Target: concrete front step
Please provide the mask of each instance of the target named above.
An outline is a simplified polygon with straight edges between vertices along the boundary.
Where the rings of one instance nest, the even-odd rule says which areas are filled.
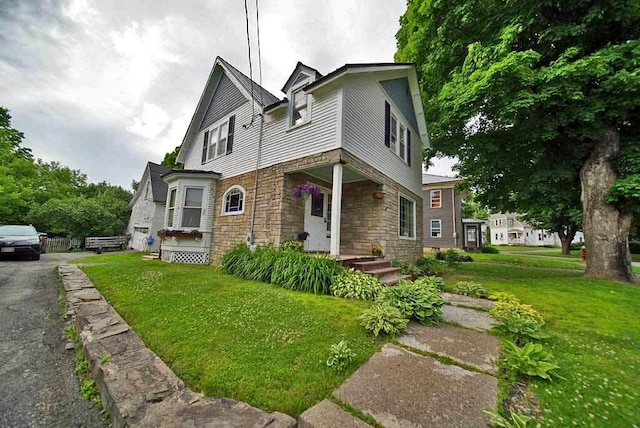
[[[407,275],[393,274],[394,275],[390,275],[383,277],[385,278],[380,278],[381,282],[388,286],[394,286],[398,284],[400,280],[409,280],[412,278],[411,275]]]
[[[337,405],[329,400],[325,399],[301,414],[298,421],[298,428],[366,428],[371,426],[355,416],[347,412]]]
[[[369,415],[385,427],[485,427],[489,426],[490,417],[482,411],[485,409],[497,409],[497,379],[489,375],[469,371],[454,365],[447,365],[429,357],[422,356],[391,344],[387,344],[362,366],[333,393],[335,398]]]
[[[366,272],[377,269],[391,267],[390,261],[384,260],[375,260],[371,261],[358,261],[351,263],[352,267],[359,270]]]
[[[400,343],[416,349],[452,359],[459,363],[493,374],[497,373],[496,362],[499,358],[499,340],[495,337],[485,333],[445,324],[434,326],[425,326],[413,321],[408,326],[405,333],[397,339]]]

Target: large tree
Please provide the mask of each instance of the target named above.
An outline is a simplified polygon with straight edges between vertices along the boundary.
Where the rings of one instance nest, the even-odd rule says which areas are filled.
[[[409,2],[397,36],[398,44],[397,61],[417,62],[433,144],[440,154],[459,156],[459,172],[482,192],[481,196],[490,206],[508,207],[520,198],[520,206],[531,206],[532,196],[539,193],[538,205],[562,212],[562,204],[574,213],[579,182],[585,238],[588,249],[586,276],[633,281],[628,244],[631,213],[640,198],[640,169],[623,167],[634,162],[628,155],[639,144],[640,93],[640,9],[636,0],[517,0],[415,0]]]

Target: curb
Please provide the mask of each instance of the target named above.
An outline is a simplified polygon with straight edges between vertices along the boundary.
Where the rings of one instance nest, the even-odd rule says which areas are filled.
[[[183,427],[223,427],[292,428],[297,426],[297,422],[291,416],[277,412],[269,413],[241,402],[226,398],[211,398],[189,390],[168,366],[144,344],[140,338],[109,304],[93,285],[86,275],[76,265],[61,265],[57,271],[64,287],[67,307],[73,313],[74,325],[82,343],[84,355],[88,360],[92,376],[114,427]]]

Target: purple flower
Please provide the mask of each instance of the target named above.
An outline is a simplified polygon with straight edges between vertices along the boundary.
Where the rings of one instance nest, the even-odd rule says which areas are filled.
[[[303,184],[298,184],[293,188],[293,192],[292,192],[294,196],[299,197],[305,194],[315,195],[319,195],[321,192],[319,188],[315,185],[311,184],[305,184],[307,183]]]

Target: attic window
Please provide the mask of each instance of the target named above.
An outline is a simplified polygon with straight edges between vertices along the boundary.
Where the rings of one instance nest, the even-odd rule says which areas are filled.
[[[202,160],[202,164],[213,159],[232,153],[233,147],[235,120],[235,115],[233,115],[216,124],[204,133]]]
[[[292,109],[291,126],[295,126],[308,121],[308,95],[304,93],[303,89],[302,88],[292,91],[293,106]]]

